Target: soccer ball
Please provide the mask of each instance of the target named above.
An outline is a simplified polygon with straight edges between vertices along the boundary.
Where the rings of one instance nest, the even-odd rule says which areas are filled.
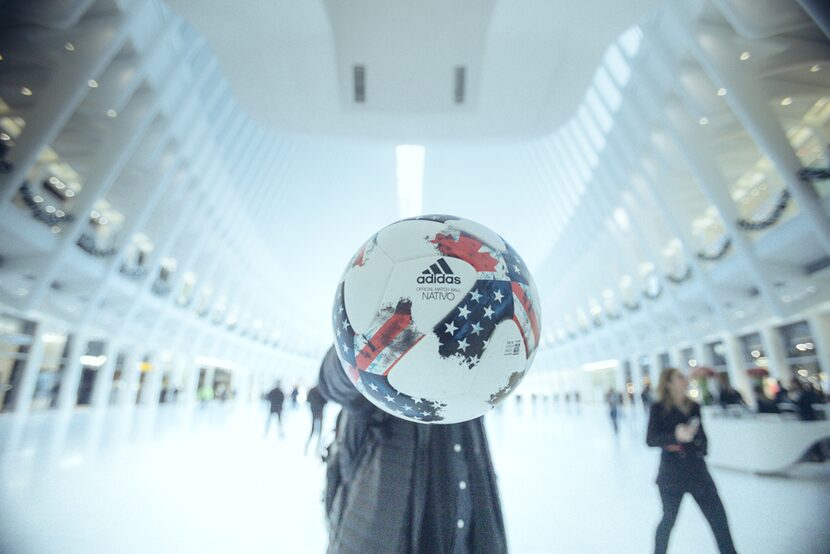
[[[333,308],[333,326],[337,354],[351,382],[372,404],[393,415],[417,423],[455,423],[477,418],[493,408],[513,391],[530,368],[540,337],[540,306],[536,285],[520,256],[497,234],[475,222],[447,215],[431,215],[397,221],[372,236],[349,262],[338,285]]]

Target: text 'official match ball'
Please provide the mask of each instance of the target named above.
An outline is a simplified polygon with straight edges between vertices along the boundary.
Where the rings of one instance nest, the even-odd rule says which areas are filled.
[[[371,403],[398,417],[422,423],[453,423],[478,418],[504,399],[520,382],[531,365],[540,336],[540,306],[536,286],[522,259],[498,234],[475,222],[447,215],[432,215],[399,221],[382,229],[364,244],[349,263],[338,286],[333,309],[333,322],[337,354],[351,381]]]

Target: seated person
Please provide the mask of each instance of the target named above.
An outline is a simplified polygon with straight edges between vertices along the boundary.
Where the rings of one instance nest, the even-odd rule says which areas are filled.
[[[813,406],[813,404],[818,404],[823,402],[822,396],[818,394],[812,385],[799,379],[793,379],[791,390],[798,411],[799,417],[802,421],[815,421],[820,419],[819,414]]]
[[[756,384],[753,388],[753,393],[754,391],[757,407],[757,413],[782,413],[775,401],[768,398],[764,392],[763,388],[760,384]]]
[[[746,403],[740,392],[733,388],[728,382],[724,382],[721,386],[719,401],[720,405],[725,408],[730,405],[741,405],[746,407]]]

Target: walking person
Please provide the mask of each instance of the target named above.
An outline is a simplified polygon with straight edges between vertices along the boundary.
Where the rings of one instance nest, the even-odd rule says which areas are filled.
[[[611,387],[606,394],[605,399],[609,409],[609,414],[613,427],[615,435],[618,434],[619,429],[618,424],[620,401],[620,395]]]
[[[663,505],[663,516],[656,530],[655,543],[655,554],[664,554],[667,550],[671,531],[674,525],[684,494],[689,492],[696,501],[711,527],[721,554],[736,554],[725,510],[714,482],[708,471],[704,458],[707,452],[707,440],[700,418],[700,406],[686,396],[688,381],[680,371],[674,368],[666,368],[661,373],[657,388],[657,402],[651,407],[646,440],[648,446],[662,448],[660,464],[656,481]]]
[[[312,424],[310,433],[305,446],[304,452],[307,453],[308,447],[316,433],[317,437],[316,452],[320,452],[322,436],[321,430],[324,407],[327,401],[323,396],[318,386],[314,386],[308,390],[306,400],[310,407],[312,418]]]
[[[285,395],[281,388],[281,384],[278,380],[274,387],[267,394],[265,398],[269,403],[269,413],[266,420],[265,431],[265,436],[267,437],[272,418],[276,415],[279,435],[280,437],[284,437],[282,421],[282,412]]]

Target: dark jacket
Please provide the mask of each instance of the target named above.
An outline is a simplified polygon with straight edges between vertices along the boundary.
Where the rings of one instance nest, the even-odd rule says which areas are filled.
[[[285,396],[283,392],[279,387],[275,387],[266,395],[266,399],[270,404],[270,409],[271,413],[277,413],[282,411]]]
[[[675,437],[675,429],[677,425],[687,423],[693,418],[701,419],[700,404],[693,402],[688,414],[673,406],[667,410],[663,404],[659,402],[651,406],[646,439],[648,446],[662,448],[661,459],[657,477],[657,484],[670,484],[680,482],[694,475],[696,471],[706,470],[704,458],[707,454],[708,444],[702,421],[691,443],[679,443]]]
[[[329,553],[429,552],[439,554],[455,546],[454,552],[485,552],[497,554],[507,552],[505,532],[493,468],[481,419],[458,424],[434,426],[409,422],[392,416],[376,408],[356,389],[343,370],[332,347],[320,368],[319,387],[324,397],[344,406],[338,421],[337,438],[330,453],[327,472],[326,507],[329,524]],[[464,547],[459,548],[455,511],[459,501],[471,497],[472,522],[463,527]],[[458,460],[465,460],[460,468],[468,477],[468,487],[460,492],[457,482],[444,488],[444,494],[436,498],[435,485],[453,475],[451,468],[458,468]]]
[[[310,407],[311,412],[315,417],[320,418],[322,417],[324,407],[327,402],[320,391],[319,386],[314,386],[307,392],[307,401]]]

